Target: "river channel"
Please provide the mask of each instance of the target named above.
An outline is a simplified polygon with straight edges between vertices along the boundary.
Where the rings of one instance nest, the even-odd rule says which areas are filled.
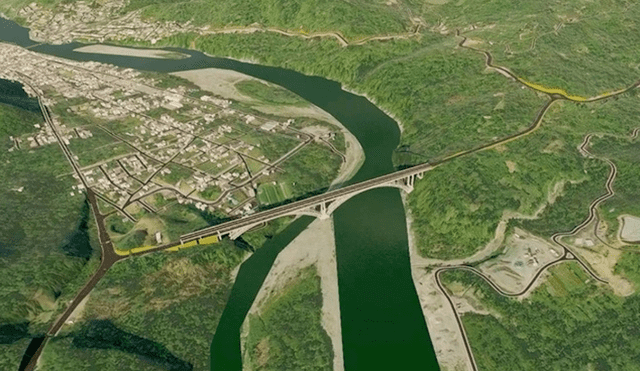
[[[399,191],[395,187],[368,191],[353,198],[341,206],[334,214],[341,316],[345,369],[349,371],[369,370],[435,370],[439,369],[411,276],[405,213]],[[86,44],[75,43],[60,45],[37,44],[28,38],[28,30],[0,17],[0,40],[27,47],[33,51],[78,61],[94,61],[142,70],[161,72],[171,72],[213,67],[233,70],[283,86],[334,116],[358,139],[365,153],[366,159],[360,170],[348,183],[363,181],[395,170],[391,160],[392,153],[399,143],[400,133],[397,123],[365,98],[343,91],[339,83],[318,77],[308,76],[289,70],[241,62],[229,59],[212,57],[192,50],[167,48],[191,55],[186,59],[176,60],[79,53],[72,51]],[[241,267],[212,343],[211,352],[212,371],[233,371],[241,369],[240,341],[239,334],[241,325],[278,252],[303,231],[312,219],[305,217],[298,219],[249,258]]]

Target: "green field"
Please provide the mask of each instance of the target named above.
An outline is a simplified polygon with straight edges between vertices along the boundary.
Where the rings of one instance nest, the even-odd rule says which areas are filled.
[[[243,366],[248,369],[279,370],[332,370],[333,352],[330,339],[321,324],[322,295],[320,285],[320,279],[314,266],[303,269],[295,278],[279,291],[267,300],[260,309],[260,315],[249,315],[245,321],[248,332],[244,345]]]
[[[79,164],[82,166],[87,166],[106,159],[132,152],[134,151],[124,143],[114,138],[97,126],[89,126],[84,129],[91,131],[93,136],[85,139],[77,138],[71,139],[68,147],[73,153],[79,157]]]
[[[264,183],[259,186],[257,196],[260,203],[264,205],[275,204],[289,199],[292,195],[288,185],[285,183],[278,183],[274,184],[270,183]]]
[[[204,199],[209,200],[216,200],[220,195],[222,193],[220,188],[217,186],[209,186],[203,190],[200,194]]]
[[[287,189],[293,197],[318,191],[327,188],[335,177],[341,165],[341,158],[330,150],[327,146],[315,143],[312,143],[307,145],[294,155],[279,166],[284,170],[284,174],[278,176],[282,184],[283,189]]]
[[[283,105],[308,106],[310,103],[295,94],[287,90],[276,85],[268,85],[262,82],[255,80],[244,80],[238,82],[234,85],[238,90],[241,93],[262,102],[273,105]]]

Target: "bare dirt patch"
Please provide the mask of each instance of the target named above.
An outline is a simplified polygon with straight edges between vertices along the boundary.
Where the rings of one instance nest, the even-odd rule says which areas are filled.
[[[620,217],[621,221],[620,234],[620,239],[626,242],[635,243],[640,242],[640,218],[635,216],[626,215]]]
[[[459,330],[454,313],[451,308],[444,295],[438,288],[433,273],[427,271],[423,268],[416,268],[412,266],[412,275],[427,325],[432,343],[440,366],[443,370],[473,370],[471,365],[466,355],[463,337]],[[412,257],[416,255],[415,249],[410,247]]]
[[[514,234],[506,238],[504,254],[497,259],[493,259],[480,265],[479,269],[495,283],[506,291],[513,292],[518,292],[524,289],[541,267],[548,263],[557,259],[561,256],[562,252],[560,248],[544,239],[537,237],[516,227]]]
[[[573,246],[572,251],[578,255],[602,278],[609,282],[609,285],[616,295],[625,297],[634,293],[634,285],[622,276],[615,274],[615,267],[624,250],[617,249],[603,243],[594,235],[594,221],[588,225],[580,232],[572,237],[564,238],[562,241]]]

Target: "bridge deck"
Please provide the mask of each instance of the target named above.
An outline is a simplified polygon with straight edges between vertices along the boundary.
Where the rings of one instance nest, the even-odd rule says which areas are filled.
[[[417,166],[384,175],[355,184],[314,196],[250,215],[213,226],[209,227],[181,236],[182,240],[189,240],[219,233],[226,234],[232,231],[240,228],[265,222],[290,214],[296,211],[306,209],[327,202],[333,201],[341,197],[365,191],[369,189],[373,188],[425,172],[433,168],[432,164],[423,164]]]

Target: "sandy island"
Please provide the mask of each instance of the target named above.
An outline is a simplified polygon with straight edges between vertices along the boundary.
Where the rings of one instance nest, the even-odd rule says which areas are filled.
[[[157,49],[141,49],[122,47],[99,44],[95,44],[74,49],[75,52],[114,55],[160,59],[182,59],[189,58],[190,55],[181,53]]]
[[[337,177],[331,185],[339,184],[351,178],[357,171],[364,161],[364,153],[358,140],[337,120],[327,112],[310,103],[307,107],[280,105],[267,105],[250,97],[244,95],[236,89],[235,84],[240,81],[253,79],[268,85],[273,85],[268,82],[231,70],[212,68],[174,72],[170,74],[184,78],[192,82],[202,89],[227,99],[239,101],[251,104],[253,108],[264,113],[284,116],[313,118],[324,121],[335,126],[341,130],[344,136],[346,144],[345,162],[341,166]]]
[[[292,279],[296,277],[299,271],[312,265],[316,266],[318,274],[321,279],[321,287],[323,300],[322,309],[322,325],[331,339],[334,353],[333,370],[338,371],[344,371],[342,341],[337,274],[337,269],[333,223],[332,218],[323,220],[316,219],[286,247],[279,253],[251,307],[249,314],[259,313],[264,303],[281,289]],[[248,322],[245,318],[242,328],[243,350],[244,354],[244,340],[248,332]]]

